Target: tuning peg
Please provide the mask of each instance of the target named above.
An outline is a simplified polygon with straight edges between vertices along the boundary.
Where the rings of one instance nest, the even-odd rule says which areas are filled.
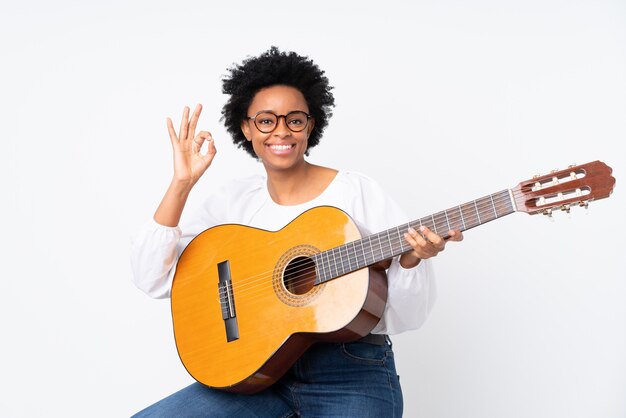
[[[552,210],[550,207],[549,209],[545,209],[542,213],[547,216],[551,218],[552,216]]]
[[[580,201],[579,206],[581,207],[585,207],[583,208],[588,209],[589,205],[588,201]]]
[[[568,168],[573,168],[577,166],[578,165],[574,163],[574,164],[569,165]]]
[[[551,174],[555,173],[559,171],[559,169],[553,169],[552,171],[551,169]]]
[[[561,205],[560,209],[565,212],[570,213],[570,205],[568,204],[563,204],[565,205]]]

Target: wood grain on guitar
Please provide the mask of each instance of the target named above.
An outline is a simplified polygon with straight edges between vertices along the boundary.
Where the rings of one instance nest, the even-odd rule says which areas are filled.
[[[369,236],[362,236],[352,219],[340,209],[326,206],[309,209],[279,231],[270,231],[234,224],[216,226],[205,231],[192,240],[179,258],[171,292],[172,315],[177,349],[184,366],[195,379],[208,386],[229,391],[251,393],[264,389],[279,379],[309,346],[318,341],[352,341],[368,334],[379,321],[386,303],[387,281],[384,271],[374,266],[411,249],[402,236],[409,226],[415,228],[423,224],[443,237],[451,229],[464,231],[518,211],[549,214],[555,209],[569,210],[572,205],[587,206],[590,201],[608,197],[615,186],[611,168],[599,160],[525,181],[511,189],[507,189]]]

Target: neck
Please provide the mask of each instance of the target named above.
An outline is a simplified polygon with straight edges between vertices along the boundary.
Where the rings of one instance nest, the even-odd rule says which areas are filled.
[[[290,168],[286,170],[276,170],[266,167],[268,191],[273,200],[277,203],[285,205],[303,203],[299,201],[306,198],[305,194],[308,188],[306,186],[309,182],[314,166],[302,159],[302,163]]]

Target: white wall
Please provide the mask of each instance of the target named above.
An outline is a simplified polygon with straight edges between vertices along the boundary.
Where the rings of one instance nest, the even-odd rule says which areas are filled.
[[[168,302],[148,299],[131,284],[128,256],[130,236],[153,212],[171,176],[171,157],[164,117],[179,119],[183,105],[205,104],[201,126],[214,132],[220,155],[188,204],[196,205],[204,193],[229,178],[258,169],[257,164],[233,146],[218,120],[223,102],[220,80],[227,66],[275,45],[312,56],[326,71],[336,89],[337,110],[321,144],[310,156],[314,163],[364,172],[375,178],[416,218],[513,185],[540,172],[599,159],[612,166],[618,182],[612,197],[567,215],[558,213],[553,224],[542,216],[515,215],[466,233],[464,243],[450,246],[436,261],[440,299],[424,328],[394,338],[408,417],[624,417],[626,413],[626,270],[624,263],[626,153],[626,5],[621,1],[389,1],[383,2],[341,1],[287,2],[125,2],[35,1],[0,5],[0,177],[2,184],[2,253],[4,297],[0,309],[3,337],[0,346],[0,417],[125,417],[192,381],[177,358],[171,330]]]

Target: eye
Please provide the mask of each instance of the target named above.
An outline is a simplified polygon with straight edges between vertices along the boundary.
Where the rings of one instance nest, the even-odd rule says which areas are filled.
[[[300,126],[305,125],[307,121],[307,115],[301,112],[294,112],[287,116],[287,123],[292,126]]]
[[[257,123],[261,124],[262,125],[270,125],[274,124],[274,120],[270,118],[263,118],[261,119],[257,119]]]

